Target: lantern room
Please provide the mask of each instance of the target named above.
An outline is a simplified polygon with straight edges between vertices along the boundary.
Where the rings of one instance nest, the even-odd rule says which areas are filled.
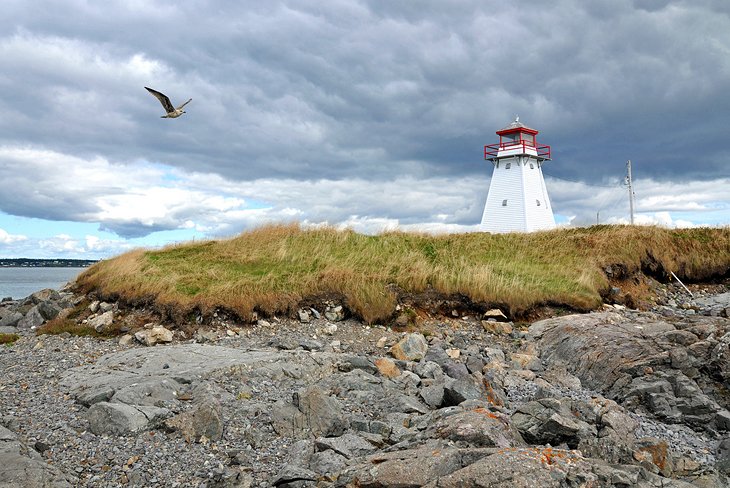
[[[484,146],[484,157],[488,160],[493,160],[503,157],[508,157],[520,154],[530,155],[542,161],[551,159],[551,150],[549,145],[542,145],[537,143],[536,136],[539,132],[526,126],[519,121],[519,117],[516,117],[515,121],[506,127],[496,132],[500,139],[498,144],[492,144]]]

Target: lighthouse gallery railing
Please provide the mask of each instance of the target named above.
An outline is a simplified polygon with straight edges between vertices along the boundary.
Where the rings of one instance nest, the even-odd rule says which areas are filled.
[[[484,147],[484,159],[490,159],[495,158],[500,150],[506,150],[521,149],[525,152],[527,148],[536,149],[538,158],[551,159],[551,149],[549,145],[544,145],[536,144],[523,140],[521,141],[509,142],[486,145]]]

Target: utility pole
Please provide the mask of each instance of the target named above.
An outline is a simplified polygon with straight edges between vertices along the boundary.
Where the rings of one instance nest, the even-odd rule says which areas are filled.
[[[629,159],[626,166],[627,170],[626,182],[628,186],[629,195],[630,213],[630,221],[631,225],[634,225],[634,198],[635,196],[633,190],[632,181],[631,162]]]

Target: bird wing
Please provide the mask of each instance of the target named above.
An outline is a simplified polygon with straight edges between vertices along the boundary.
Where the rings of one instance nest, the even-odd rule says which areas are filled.
[[[190,99],[178,107],[177,108],[176,110],[180,110],[184,107],[191,101],[192,101],[192,98],[190,98]]]
[[[167,96],[160,92],[150,88],[146,87],[144,88],[158,99],[167,113],[171,113],[175,110],[170,100]]]

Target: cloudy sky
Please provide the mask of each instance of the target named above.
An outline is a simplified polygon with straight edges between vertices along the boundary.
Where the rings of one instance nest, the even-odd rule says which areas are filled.
[[[728,0],[573,0],[505,2],[501,0],[293,0],[289,1],[157,0],[4,0],[0,24],[0,257],[107,257],[133,247],[232,235],[267,222],[328,223],[370,233],[393,228],[439,232],[475,231],[483,210],[492,168],[483,158],[483,145],[499,141],[495,133],[520,115],[520,121],[540,131],[538,141],[552,146],[553,159],[543,167],[556,219],[562,225],[625,222],[629,219],[628,191],[623,184],[627,160],[632,160],[638,222],[675,226],[730,225],[730,8]],[[180,119],[161,119],[162,107],[143,87],[164,91],[176,105],[193,98]]]

